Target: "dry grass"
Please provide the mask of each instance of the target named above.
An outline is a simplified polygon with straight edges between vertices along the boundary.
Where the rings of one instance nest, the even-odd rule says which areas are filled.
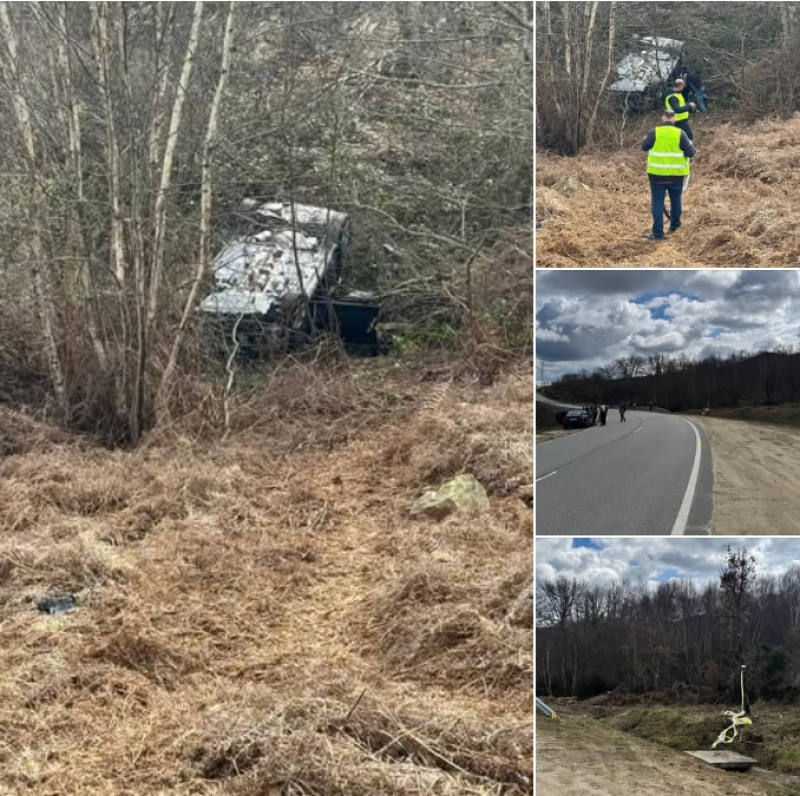
[[[256,408],[270,406],[270,394],[251,393],[245,409],[260,422],[247,426],[242,413],[227,444],[192,442],[178,430],[135,451],[108,451],[34,430],[0,464],[0,794],[240,794],[244,796],[378,794],[520,794],[531,792],[530,632],[514,604],[530,577],[531,515],[519,492],[531,480],[531,376],[505,375],[489,388],[465,381],[432,381],[431,369],[391,374],[383,362],[327,377],[292,378],[293,410],[261,421]],[[439,524],[408,519],[407,507],[425,487],[461,469],[486,479],[492,506],[487,515],[454,517]],[[66,592],[78,596],[78,610],[52,618],[34,610],[39,596]]]
[[[537,154],[537,220],[541,225],[537,235],[537,266],[542,267],[693,267],[771,267],[800,265],[800,175],[800,113],[785,121],[766,120],[747,127],[740,124],[715,124],[710,120],[693,118],[698,157],[694,161],[691,183],[684,199],[683,223],[680,232],[657,244],[640,238],[651,226],[649,190],[639,136],[630,138],[622,151],[588,151],[575,158],[561,158],[542,151]],[[563,176],[574,176],[591,188],[564,198],[550,189]],[[642,135],[655,121],[643,120]]]

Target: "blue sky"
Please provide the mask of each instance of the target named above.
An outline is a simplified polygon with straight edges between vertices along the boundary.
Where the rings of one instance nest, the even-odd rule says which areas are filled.
[[[588,538],[576,538],[578,537],[572,539],[572,548],[579,548],[602,549],[603,545],[599,540]]]
[[[658,320],[662,320],[668,318],[671,314],[669,302],[670,296],[680,297],[692,301],[698,301],[698,297],[686,292],[676,289],[669,288],[661,291],[649,292],[631,298],[632,303],[646,306],[650,313],[651,319]]]
[[[800,347],[800,273],[791,269],[622,270],[618,269],[537,270],[536,277],[536,364],[544,363],[546,378],[551,381],[566,372],[589,370],[612,363],[619,356],[635,354],[645,357],[653,353],[700,358],[711,355],[725,356],[733,352],[774,350],[778,346]]]

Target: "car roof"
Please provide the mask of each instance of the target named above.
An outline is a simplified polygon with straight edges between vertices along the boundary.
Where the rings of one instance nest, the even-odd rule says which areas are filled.
[[[655,82],[667,79],[672,69],[676,66],[684,45],[683,41],[661,37],[641,37],[633,40],[629,45],[631,49],[617,65],[615,69],[615,80],[609,88],[610,91],[625,91],[632,92],[643,91]]]

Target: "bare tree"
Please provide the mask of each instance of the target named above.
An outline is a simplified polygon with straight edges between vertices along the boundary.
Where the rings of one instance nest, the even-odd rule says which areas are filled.
[[[29,246],[34,287],[44,346],[53,388],[60,411],[66,417],[69,413],[69,404],[63,368],[53,329],[54,312],[49,274],[46,270],[43,231],[46,227],[45,216],[45,201],[42,189],[35,133],[29,105],[24,92],[20,73],[17,37],[9,16],[7,3],[3,1],[0,5],[0,28],[6,41],[7,55],[0,61],[5,89],[11,93],[12,104],[22,144],[23,157],[32,190],[33,226],[29,239]]]
[[[157,415],[162,419],[166,416],[168,395],[189,321],[196,307],[201,285],[209,271],[211,262],[212,166],[212,159],[218,138],[219,116],[230,70],[231,62],[235,2],[230,0],[222,49],[220,71],[215,92],[210,111],[203,148],[202,163],[200,241],[197,269],[173,342],[168,362],[163,372],[156,399]]]

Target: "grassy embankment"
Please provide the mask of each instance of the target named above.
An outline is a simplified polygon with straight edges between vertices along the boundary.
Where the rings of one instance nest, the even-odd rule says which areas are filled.
[[[626,136],[623,148],[586,150],[572,159],[537,151],[537,267],[763,267],[798,266],[800,260],[800,115],[787,120],[765,120],[749,126],[716,123],[713,115],[693,118],[698,155],[694,162],[691,182],[685,196],[682,230],[657,244],[640,237],[651,226],[649,190],[640,143],[645,132],[659,122],[657,116],[641,117],[639,129]],[[552,189],[564,177],[572,177],[584,186],[565,196]]]

